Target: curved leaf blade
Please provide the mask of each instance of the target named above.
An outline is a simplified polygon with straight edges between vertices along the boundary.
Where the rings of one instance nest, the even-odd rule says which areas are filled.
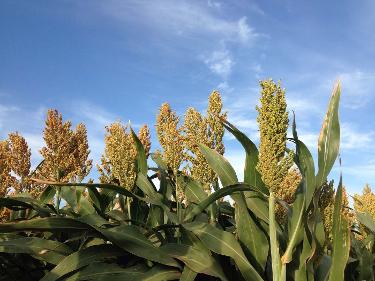
[[[340,128],[338,112],[339,106],[340,92],[340,83],[339,81],[335,84],[325,118],[322,125],[318,142],[318,173],[316,177],[316,181],[319,187],[323,184],[327,177],[335,162],[339,152],[340,138]]]
[[[229,122],[227,120],[223,120],[223,124],[226,129],[233,134],[236,138],[242,145],[246,152],[246,156],[244,170],[244,182],[257,188],[262,192],[266,194],[268,193],[268,189],[265,186],[261,178],[260,174],[256,168],[259,159],[258,156],[259,152],[255,144],[242,132]]]
[[[233,258],[240,270],[246,281],[255,280],[259,281],[263,280],[256,270],[250,263],[247,259],[240,245],[232,234],[228,232],[220,230],[213,226],[205,223],[195,222],[184,224],[183,223],[183,227],[197,235],[204,245],[213,252]]]
[[[65,258],[54,268],[43,277],[40,281],[54,281],[59,279],[70,273],[79,269],[96,261],[99,261],[109,257],[119,256],[123,254],[123,252],[113,245],[105,244],[102,245],[92,246],[82,250],[73,253]]]
[[[211,168],[215,171],[219,178],[223,186],[226,186],[236,184],[238,181],[235,171],[228,161],[221,155],[215,150],[208,147],[202,144],[199,144],[199,149],[206,159]]]
[[[136,134],[135,133],[131,127],[130,129],[131,133],[136,146],[137,152],[137,166],[138,172],[140,172],[145,175],[147,175],[148,166],[147,165],[147,157],[143,145]]]
[[[347,221],[344,217],[342,213],[342,178],[340,175],[340,180],[339,185],[337,189],[335,198],[333,218],[333,226],[332,230],[333,240],[332,263],[330,270],[329,277],[329,281],[339,281],[344,280],[344,273],[347,262],[349,257],[350,245],[350,229]]]
[[[216,277],[220,278],[222,280],[227,280],[223,271],[220,264],[206,251],[200,251],[200,250],[188,245],[170,243],[160,248],[170,256],[180,260],[186,264],[189,268],[198,273],[202,273]]]

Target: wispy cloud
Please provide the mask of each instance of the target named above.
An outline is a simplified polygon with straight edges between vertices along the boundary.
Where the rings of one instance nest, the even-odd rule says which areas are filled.
[[[372,100],[374,96],[373,93],[373,89],[375,89],[375,73],[368,73],[357,70],[358,71],[343,73],[338,76],[342,82],[343,96],[344,106],[349,108],[356,109],[360,108],[368,104],[368,102]]]
[[[234,21],[225,19],[218,9],[221,6],[219,2],[211,1],[205,3],[202,1],[175,1],[171,0],[157,1],[125,1],[111,0],[100,6],[102,11],[122,22],[135,22],[149,28],[156,29],[167,32],[168,34],[178,36],[190,36],[204,35],[212,37],[219,37],[225,40],[238,40],[245,42],[258,36],[254,31],[247,23],[246,16]]]
[[[204,60],[205,63],[209,68],[212,72],[220,76],[225,79],[226,79],[231,72],[234,64],[232,57],[228,50],[225,50],[221,51],[214,51],[210,56]]]
[[[0,103],[0,129],[4,130],[4,127],[7,127],[8,123],[11,122],[9,118],[11,114],[20,110],[19,107],[11,105],[12,106],[2,105]]]
[[[357,130],[355,126],[353,124],[349,123],[342,123],[341,126],[341,147],[342,149],[359,150],[365,150],[373,147],[373,143],[375,138],[375,131],[368,131],[364,132]]]
[[[212,73],[226,79],[230,74],[235,61],[232,46],[251,46],[260,36],[248,22],[247,16],[241,16],[236,19],[230,19],[224,12],[221,2],[211,0],[206,2],[204,1],[176,1],[172,0],[154,1],[127,1],[111,0],[99,5],[98,10],[113,19],[127,27],[134,25],[145,30],[153,40],[170,41],[169,48],[182,45],[186,53],[192,53],[206,65]],[[156,37],[152,35],[159,35]],[[181,44],[184,42],[188,44]]]

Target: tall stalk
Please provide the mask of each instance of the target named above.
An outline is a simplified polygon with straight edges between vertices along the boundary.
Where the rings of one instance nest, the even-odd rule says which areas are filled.
[[[279,250],[277,239],[276,227],[275,210],[275,197],[274,193],[270,189],[269,202],[269,223],[270,241],[271,253],[272,265],[273,281],[282,281],[286,279],[280,279],[281,268]]]

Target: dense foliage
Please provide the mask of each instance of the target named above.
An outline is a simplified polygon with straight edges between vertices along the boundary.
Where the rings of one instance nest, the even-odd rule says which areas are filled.
[[[34,171],[30,171],[30,151],[24,138],[17,133],[10,134],[8,139],[0,142],[0,206],[1,210],[0,237],[0,280],[199,280],[331,280],[374,280],[374,242],[375,228],[374,195],[369,187],[365,187],[363,195],[354,196],[355,211],[350,208],[342,180],[336,186],[327,178],[339,154],[340,130],[338,115],[340,92],[340,84],[334,87],[318,141],[318,162],[316,166],[310,151],[298,136],[294,117],[292,125],[293,137],[287,138],[289,123],[284,90],[271,80],[261,81],[261,101],[257,108],[260,133],[260,150],[250,139],[227,120],[227,114],[223,112],[220,94],[214,91],[210,96],[206,116],[192,108],[187,109],[183,122],[167,103],[161,105],[155,126],[162,150],[150,153],[150,129],[146,126],[142,127],[137,135],[130,126],[115,122],[106,128],[105,149],[101,162],[97,167],[100,175],[99,183],[82,183],[93,165],[90,159],[85,125],[80,124],[72,131],[70,122],[63,122],[61,114],[54,110],[48,112],[44,136],[46,146],[40,151],[44,159]],[[244,180],[239,180],[232,166],[224,157],[223,135],[225,129],[241,143],[245,151]],[[294,148],[287,147],[287,140]]]

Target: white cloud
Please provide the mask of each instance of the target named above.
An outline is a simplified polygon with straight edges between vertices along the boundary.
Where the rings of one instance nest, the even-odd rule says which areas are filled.
[[[361,132],[356,129],[353,124],[347,123],[342,123],[341,126],[341,143],[340,145],[342,149],[359,150],[366,149],[372,147],[374,142],[375,136],[375,132],[373,131]]]
[[[221,9],[222,5],[221,3],[216,1],[208,0],[207,3],[208,7],[219,9]]]
[[[205,64],[207,65],[212,72],[224,78],[228,77],[230,74],[232,70],[234,63],[232,58],[231,55],[228,50],[225,50],[221,51],[214,51],[210,56],[210,57],[204,60]]]
[[[19,108],[16,106],[11,106],[1,105],[0,103],[0,129],[5,129],[3,128],[8,126],[7,125],[9,122],[9,116],[13,113],[19,111]]]
[[[354,125],[354,124],[343,122],[340,125],[340,149],[344,151],[348,150],[352,151],[356,151],[365,150],[373,147],[373,143],[375,138],[375,131],[370,131],[362,132],[358,131]],[[305,143],[309,148],[309,149],[313,151],[317,149],[318,138],[319,136],[319,131],[312,131],[300,130],[297,128],[299,139]]]
[[[375,73],[369,73],[358,70],[353,72],[348,72],[339,74],[338,76],[341,81],[343,106],[349,108],[353,109],[357,109],[365,106],[374,98],[373,92],[375,88]]]
[[[247,23],[246,17],[243,17],[236,21],[233,21],[220,17],[220,13],[216,13],[211,7],[219,8],[221,4],[215,1],[209,1],[205,6],[203,1],[175,1],[171,0],[157,1],[125,1],[114,0],[106,2],[100,6],[100,11],[122,22],[131,22],[140,24],[149,28],[162,30],[171,35],[185,35],[189,37],[200,34],[217,37],[227,40],[239,40],[245,42],[258,36]]]
[[[294,93],[288,93],[286,96],[288,111],[294,111],[297,117],[299,116],[302,117],[306,115],[306,113],[310,115],[313,113],[314,114],[318,113],[321,114],[321,109],[320,109],[318,104],[314,101],[305,97],[301,96],[295,97],[297,96],[292,94]]]
[[[255,36],[256,33],[254,31],[247,23],[247,19],[246,17],[242,17],[238,22],[238,33],[239,37],[242,42],[246,42],[252,37],[250,36]]]
[[[224,82],[219,83],[216,88],[220,91],[225,93],[229,93],[233,92],[234,89],[231,87],[230,86],[227,81],[222,81]]]
[[[309,149],[312,153],[317,149],[318,137],[318,133],[313,132],[309,132],[301,130],[301,131],[297,129],[298,135],[298,139],[302,141]]]
[[[229,47],[234,45],[247,46],[251,46],[260,35],[249,25],[247,17],[243,16],[236,19],[230,19],[223,14],[221,9],[222,3],[213,0],[205,1],[176,1],[172,0],[156,1],[127,1],[111,0],[99,5],[97,10],[101,13],[106,15],[127,27],[133,25],[144,28],[146,32],[150,34],[151,40],[160,40],[158,46],[165,47],[168,43],[168,48],[179,48],[181,42],[187,42],[187,44],[182,44],[185,52],[199,58],[203,58],[202,60],[213,73],[225,78],[229,76],[232,70],[234,64],[233,53]],[[221,46],[221,50],[218,50],[217,46]],[[157,38],[152,35],[158,34]]]
[[[375,163],[368,163],[366,164],[361,165],[345,166],[344,164],[343,169],[343,173],[349,175],[353,176],[353,175],[360,178],[371,180],[375,178]]]

